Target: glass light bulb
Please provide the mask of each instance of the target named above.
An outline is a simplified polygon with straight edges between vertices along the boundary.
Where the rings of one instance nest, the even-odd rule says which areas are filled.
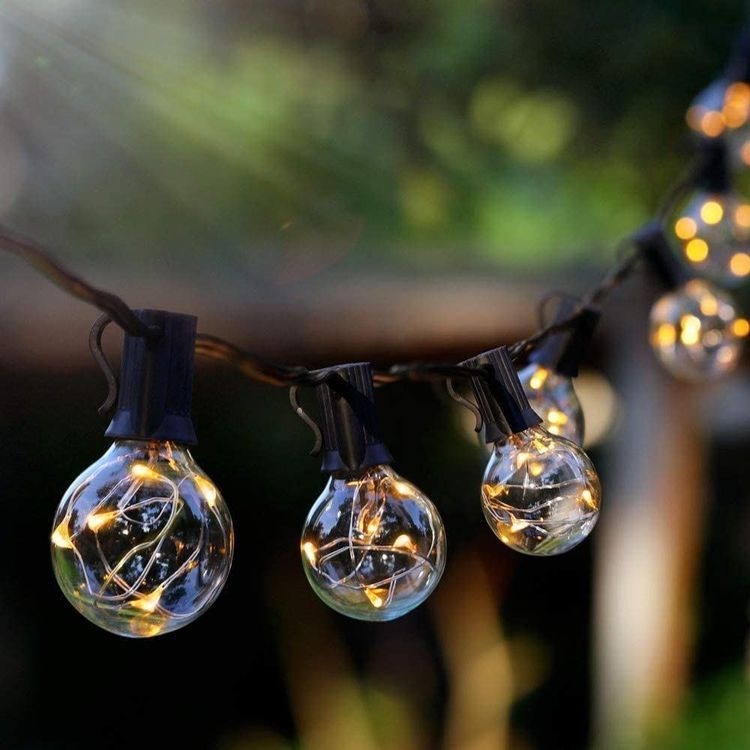
[[[732,131],[745,125],[750,117],[750,85],[743,82],[719,79],[702,91],[695,99],[688,110],[686,118],[689,126],[695,131],[710,138],[715,138],[721,135],[726,131]]]
[[[377,465],[353,477],[343,478],[332,477],[309,513],[302,535],[301,550],[304,571],[315,593],[327,604],[340,613],[360,620],[381,621],[392,620],[412,610],[426,599],[437,586],[445,565],[446,544],[443,523],[435,506],[418,488],[402,478],[387,465]]]
[[[674,292],[667,293],[654,304],[650,316],[650,338],[652,346],[659,359],[668,370],[677,377],[694,381],[707,380],[720,377],[734,369],[741,354],[744,339],[750,331],[750,325],[746,319],[739,317],[733,300],[730,295],[703,280],[693,279]]]
[[[51,540],[53,566],[57,581],[70,603],[91,622],[115,634],[132,637],[149,637],[182,628],[206,610],[221,591],[230,569],[233,552],[233,523],[220,492],[195,462],[187,448],[168,442],[117,440],[101,458],[78,477],[65,494],[55,516]]]
[[[598,519],[601,495],[600,482],[591,461],[581,448],[564,438],[552,435],[541,427],[532,427],[496,443],[485,472],[482,487],[482,505],[485,517],[496,536],[511,549],[531,555],[550,556],[568,551],[588,536]]]
[[[582,445],[584,433],[584,418],[581,406],[574,389],[572,379],[533,362],[525,366],[518,374],[532,409],[543,419],[545,429],[552,434],[564,437],[578,445]]]
[[[750,275],[750,205],[734,193],[712,193],[700,191],[695,193],[674,223],[674,232],[681,244],[683,256],[690,264],[704,274],[728,284],[737,284]]]

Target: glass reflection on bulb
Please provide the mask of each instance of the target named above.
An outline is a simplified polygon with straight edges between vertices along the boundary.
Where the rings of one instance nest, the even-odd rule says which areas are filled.
[[[574,389],[572,379],[533,362],[525,366],[518,374],[532,409],[541,417],[548,432],[566,438],[579,445],[583,444],[584,426],[584,418],[581,406]]]
[[[443,572],[446,548],[444,528],[436,507],[423,493],[386,465],[379,465],[345,478],[333,476],[311,510],[304,527],[301,542],[301,551],[304,570],[313,589],[322,600],[339,613],[361,620],[382,621],[394,619],[412,610],[427,598],[436,587]]]
[[[674,224],[674,233],[680,241],[684,258],[693,266],[701,271],[726,283],[735,284],[750,275],[750,205],[732,193],[711,193],[700,191],[691,200]]]
[[[698,381],[720,377],[734,369],[741,354],[744,339],[750,331],[750,325],[746,319],[739,317],[731,296],[703,280],[693,279],[675,291],[664,295],[653,306],[650,317],[651,344],[659,359],[671,373],[681,378]]]
[[[231,517],[217,488],[195,462],[188,449],[173,443],[119,440],[71,485],[58,507],[51,536],[53,565],[56,578],[68,601],[87,619],[112,633],[132,637],[149,637],[175,630],[194,620],[212,604],[227,580],[233,553],[233,530]]]
[[[582,542],[595,526],[599,513],[601,494],[599,479],[590,460],[581,448],[564,438],[552,435],[541,427],[531,427],[496,443],[485,472],[482,487],[482,506],[486,520],[498,538],[511,549],[531,555],[548,556],[564,553]]]

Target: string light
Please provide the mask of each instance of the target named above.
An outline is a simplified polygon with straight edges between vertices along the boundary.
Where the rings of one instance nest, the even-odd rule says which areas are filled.
[[[70,603],[90,621],[117,635],[144,638],[179,629],[196,618],[214,601],[226,581],[233,554],[232,520],[218,489],[200,469],[183,443],[194,442],[194,433],[189,415],[190,389],[195,332],[195,318],[151,311],[138,311],[141,319],[161,328],[160,340],[150,343],[126,335],[125,341],[118,409],[106,434],[117,439],[104,456],[75,480],[62,499],[54,520],[51,538],[53,566],[58,583]]]
[[[358,364],[338,367],[325,371],[326,379],[317,387],[323,425],[324,471],[331,473],[327,486],[312,508],[304,526],[301,542],[301,557],[306,576],[316,594],[327,604],[340,613],[357,619],[376,621],[392,620],[412,610],[428,597],[439,581],[445,564],[445,535],[441,518],[435,506],[420,490],[397,474],[389,465],[390,455],[380,439],[376,423],[372,378],[369,365]]]
[[[590,460],[582,449],[567,439],[551,434],[540,425],[542,420],[531,408],[507,351],[503,346],[464,362],[467,366],[485,368],[486,378],[472,377],[472,385],[484,426],[485,441],[494,444],[482,481],[482,509],[490,528],[503,543],[514,550],[535,556],[549,556],[564,553],[577,545],[589,535],[598,519],[601,494],[599,479]]]
[[[738,314],[736,305],[730,295],[707,281],[695,277],[690,269],[673,255],[660,224],[656,221],[641,230],[634,239],[642,255],[667,291],[653,305],[650,314],[650,342],[659,360],[674,376],[687,380],[697,381],[715,379],[728,373],[737,366],[743,347],[743,340],[748,334],[750,324]]]
[[[477,413],[493,448],[482,483],[482,507],[489,525],[505,545],[524,553],[543,556],[564,553],[585,539],[597,521],[601,497],[598,475],[581,447],[584,422],[572,382],[599,315],[595,307],[645,259],[668,290],[651,309],[650,340],[659,359],[673,375],[701,381],[725,374],[737,365],[750,326],[728,294],[696,272],[734,284],[750,276],[750,204],[733,193],[728,148],[741,141],[740,157],[750,166],[750,35],[745,33],[727,73],[698,97],[688,112],[688,123],[700,136],[700,161],[691,182],[692,197],[670,226],[681,247],[680,259],[671,250],[661,225],[686,189],[680,182],[656,220],[630,238],[639,251],[618,264],[585,298],[523,341],[487,352],[460,364],[400,364],[374,374],[366,363],[316,370],[270,363],[215,336],[195,334],[195,318],[156,311],[135,311],[113,293],[95,288],[57,262],[43,247],[0,225],[0,248],[20,257],[72,295],[99,308],[126,333],[120,388],[101,350],[102,321],[91,330],[92,353],[104,370],[119,405],[107,433],[116,440],[108,452],[71,485],[58,508],[51,535],[54,572],[67,599],[88,619],[113,633],[140,638],[176,630],[194,619],[214,601],[227,579],[233,552],[232,522],[220,492],[196,464],[186,446],[196,442],[189,411],[194,352],[227,362],[254,380],[289,388],[297,414],[314,430],[329,482],[308,516],[301,539],[302,566],[320,599],[342,614],[365,620],[391,620],[411,610],[433,592],[445,566],[445,534],[438,510],[420,490],[394,472],[376,425],[372,387],[402,380],[447,381],[452,396]],[[321,429],[295,401],[300,386],[315,386],[321,407]],[[450,382],[468,378],[478,404],[458,396]],[[519,375],[513,363],[524,363]]]
[[[563,332],[551,335],[529,355],[530,362],[519,371],[519,378],[532,408],[542,419],[545,429],[552,434],[564,437],[579,445],[583,445],[584,433],[584,415],[573,384],[573,378],[577,377],[580,363],[584,356],[599,318],[599,311],[590,306],[584,306],[574,324]],[[577,301],[570,299],[559,305],[555,318],[558,323],[576,311]]]

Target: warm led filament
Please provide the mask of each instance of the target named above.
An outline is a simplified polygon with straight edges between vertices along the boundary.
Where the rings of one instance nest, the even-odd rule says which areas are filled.
[[[304,569],[312,588],[323,601],[339,613],[361,620],[383,621],[395,619],[415,608],[431,594],[441,577],[445,562],[445,535],[440,515],[432,502],[413,485],[396,474],[389,466],[379,465],[345,478],[332,477],[307,518],[301,540],[301,550]]]
[[[596,523],[599,514],[601,491],[598,477],[591,462],[583,450],[566,439],[551,435],[542,427],[531,427],[496,443],[485,472],[482,487],[482,505],[486,520],[498,538],[514,550],[532,555],[549,556],[568,551],[586,538]]]
[[[736,284],[750,275],[750,205],[731,192],[713,193],[699,190],[674,222],[674,232],[681,244],[684,259],[703,274],[707,274],[725,283]]]
[[[71,486],[61,501],[55,518],[51,540],[54,572],[62,591],[74,607],[89,620],[112,633],[132,637],[148,637],[178,629],[195,619],[214,601],[226,581],[233,554],[232,520],[220,493],[195,462],[188,450],[173,443],[118,440],[99,461],[84,472]]]
[[[579,445],[583,444],[584,428],[584,418],[581,406],[574,389],[572,379],[556,372],[553,369],[531,362],[519,372],[519,377],[532,408],[542,418],[545,427],[551,434],[564,437]]]
[[[734,369],[742,352],[743,340],[750,332],[750,322],[739,316],[731,296],[703,280],[693,279],[674,291],[666,294],[655,303],[650,314],[651,344],[659,359],[672,374],[683,379],[698,381],[720,377]]]

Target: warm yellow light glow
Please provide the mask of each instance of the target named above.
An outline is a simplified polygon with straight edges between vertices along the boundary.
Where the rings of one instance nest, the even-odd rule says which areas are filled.
[[[61,522],[53,532],[51,539],[52,543],[57,547],[70,549],[74,548],[70,535],[68,527],[69,519],[66,519]]]
[[[667,323],[661,323],[656,329],[653,334],[653,340],[656,345],[663,346],[670,346],[674,344],[677,336],[675,327],[671,324]]]
[[[706,294],[701,297],[699,306],[702,313],[707,316],[713,316],[718,314],[718,300],[711,294]]]
[[[735,210],[735,222],[739,227],[746,228],[750,228],[750,205],[746,204],[739,204]]]
[[[107,512],[93,513],[88,516],[87,521],[87,525],[90,530],[94,532],[98,531],[102,527],[118,516],[118,511],[109,511]]]
[[[549,371],[544,368],[539,368],[532,376],[529,381],[529,386],[534,390],[538,390],[543,386],[547,379],[549,375]]]
[[[528,452],[519,452],[516,459],[516,464],[517,468],[521,468],[527,463],[531,456]]]
[[[730,270],[735,276],[742,277],[747,276],[750,272],[750,256],[748,253],[740,252],[733,255],[729,264]]]
[[[383,588],[369,588],[367,587],[363,589],[365,594],[374,608],[379,609],[384,606],[387,600],[387,589]]]
[[[709,246],[703,239],[695,238],[685,244],[685,256],[692,262],[698,263],[706,260],[709,254]]]
[[[129,603],[134,608],[150,613],[154,612],[158,606],[164,589],[160,586],[149,593]]]
[[[533,477],[537,477],[541,475],[544,469],[544,463],[537,461],[533,461],[528,464],[528,468],[529,472]]]
[[[675,233],[677,237],[683,240],[688,240],[694,237],[697,231],[697,225],[694,219],[687,217],[682,217],[675,222]]]
[[[131,472],[132,476],[138,479],[149,479],[154,480],[162,478],[160,474],[144,464],[137,464],[132,465]]]
[[[214,507],[218,492],[214,484],[206,478],[196,474],[193,478],[201,493],[210,507]]]
[[[563,412],[557,409],[552,408],[547,413],[547,420],[550,425],[557,425],[562,426],[568,423],[569,420],[567,415]]]
[[[392,484],[397,493],[403,496],[409,496],[413,494],[413,489],[408,483],[401,481],[393,481]]]
[[[131,632],[135,635],[141,637],[152,637],[160,633],[164,624],[162,623],[151,622],[141,618],[136,618],[130,624]]]
[[[750,165],[750,140],[747,140],[742,146],[740,150],[740,154],[743,162],[748,165]]]
[[[736,336],[742,338],[748,336],[750,333],[750,322],[743,318],[739,318],[732,323],[732,333]]]
[[[408,534],[400,534],[396,539],[393,544],[393,548],[407,550],[411,552],[416,551],[416,546]]]
[[[590,490],[586,489],[581,492],[581,500],[588,506],[593,509],[597,509],[597,504]]]
[[[486,484],[483,486],[483,490],[488,497],[492,499],[508,494],[508,489],[506,485],[502,484],[490,485],[492,484]]]
[[[366,532],[369,536],[374,536],[378,532],[380,524],[379,522],[379,518],[375,517],[369,521],[367,525]]]
[[[710,137],[716,137],[722,133],[725,127],[724,117],[721,112],[709,111],[704,113],[700,119],[700,128],[704,134]]]
[[[700,214],[703,221],[707,224],[714,225],[720,222],[724,214],[723,206],[718,201],[710,200],[703,203],[700,210]]]
[[[725,102],[730,102],[737,105],[741,104],[747,107],[750,107],[750,85],[744,82],[734,82],[728,86],[725,93]]]
[[[302,545],[302,550],[310,565],[315,566],[317,562],[317,551],[316,547],[313,543],[308,541]]]
[[[680,320],[681,331],[680,338],[683,343],[688,346],[697,344],[700,338],[701,321],[697,316],[691,315],[683,315]]]
[[[511,515],[512,521],[510,528],[510,532],[518,532],[523,530],[530,525],[527,521],[517,518]]]

